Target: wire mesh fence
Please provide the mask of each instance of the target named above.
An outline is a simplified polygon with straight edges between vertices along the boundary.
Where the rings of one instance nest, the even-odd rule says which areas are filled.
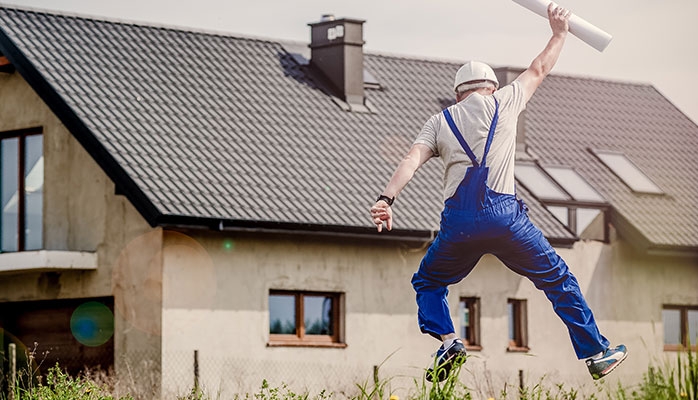
[[[195,386],[213,398],[225,399],[257,393],[265,380],[270,387],[280,388],[284,387],[295,393],[305,393],[316,395],[324,391],[339,397],[354,397],[362,388],[372,388],[376,383],[384,385],[389,392],[407,392],[415,386],[415,380],[420,380],[424,370],[416,368],[347,363],[343,362],[324,362],[297,360],[267,360],[221,356],[199,352],[171,352],[163,355],[162,380],[162,392],[164,397],[180,395],[189,391]]]
[[[359,396],[363,390],[370,393],[377,385],[383,389],[383,396],[374,398],[387,399],[391,393],[402,399],[422,398],[414,395],[425,387],[424,367],[403,365],[388,358],[382,365],[351,363],[341,359],[305,360],[284,358],[266,359],[247,357],[237,357],[212,351],[170,351],[160,352],[154,349],[147,351],[131,351],[111,356],[107,359],[80,358],[78,353],[74,358],[62,360],[76,368],[82,366],[81,371],[73,376],[82,375],[106,388],[117,398],[128,394],[136,400],[172,399],[185,398],[195,389],[209,399],[253,399],[261,390],[264,381],[271,388],[278,388],[300,395],[307,394],[309,399],[316,398],[322,393],[334,399],[367,398]],[[485,361],[475,357],[469,360],[459,377],[473,399],[504,398],[500,396],[503,390],[514,393],[525,384],[523,371],[496,372],[488,369]],[[37,380],[53,365],[39,358],[37,354],[25,353],[25,358],[16,363],[17,376],[15,380],[18,385],[26,385],[30,379]],[[10,383],[8,354],[1,353],[3,367],[0,374],[0,400],[8,391]],[[540,377],[526,375],[527,384],[535,384]],[[114,364],[108,364],[112,359]]]
[[[132,351],[97,359],[76,354],[72,357],[57,359],[50,357],[50,352],[39,353],[26,349],[15,358],[15,379],[18,385],[27,385],[30,379],[35,383],[43,378],[51,367],[57,365],[72,376],[86,376],[111,390],[116,395],[130,395],[137,399],[173,399],[185,396],[196,387],[212,399],[230,399],[258,393],[265,381],[272,388],[285,388],[293,393],[317,395],[322,392],[334,394],[334,398],[352,397],[361,391],[359,387],[371,388],[378,382],[390,392],[402,391],[407,392],[423,374],[423,369],[415,368],[349,363],[340,360],[316,361],[280,359],[269,360],[230,356],[213,352],[189,351],[166,352],[150,351]],[[0,370],[0,393],[8,393],[11,377],[9,356],[4,352],[0,356],[2,363]]]

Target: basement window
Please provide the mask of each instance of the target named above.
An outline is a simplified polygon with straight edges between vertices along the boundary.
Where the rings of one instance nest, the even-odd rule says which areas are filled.
[[[663,190],[658,187],[644,172],[623,153],[603,150],[591,150],[594,155],[600,160],[619,178],[633,191],[637,193],[664,194]]]
[[[342,293],[298,291],[271,290],[269,296],[269,346],[304,346],[327,347],[344,347],[341,334],[343,314],[341,310]]]

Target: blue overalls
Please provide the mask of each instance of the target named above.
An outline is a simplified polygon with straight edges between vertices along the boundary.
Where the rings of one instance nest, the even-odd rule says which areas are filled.
[[[448,109],[442,110],[451,130],[472,162],[453,196],[447,199],[441,217],[440,231],[423,258],[419,268],[412,278],[418,307],[418,319],[421,331],[440,339],[440,335],[456,332],[450,316],[447,298],[448,291],[447,286],[459,282],[469,274],[482,256],[487,253],[495,255],[511,270],[530,279],[537,288],[544,291],[557,314],[567,326],[577,357],[581,359],[587,358],[604,350],[609,346],[608,340],[600,334],[591,311],[587,305],[576,279],[540,231],[528,219],[526,206],[513,195],[495,192],[487,186],[488,170],[486,159],[493,138],[499,115],[499,104],[495,98],[495,111],[480,164],[457,128]]]

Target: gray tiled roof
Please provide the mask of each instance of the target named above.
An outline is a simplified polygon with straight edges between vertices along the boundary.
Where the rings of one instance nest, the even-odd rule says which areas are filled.
[[[117,184],[151,224],[175,224],[302,229],[362,233],[372,232],[367,210],[426,119],[452,100],[448,83],[459,64],[376,54],[365,55],[365,68],[381,83],[381,90],[368,89],[366,94],[372,113],[343,112],[318,77],[280,42],[0,8],[0,49]],[[533,149],[548,162],[571,163],[611,201],[619,222],[625,221],[656,244],[698,246],[698,237],[687,227],[675,237],[653,235],[659,229],[673,230],[642,222],[643,214],[659,212],[676,215],[676,220],[695,221],[696,207],[686,207],[685,199],[696,198],[695,184],[674,176],[671,185],[656,177],[670,199],[660,199],[623,193],[623,185],[598,162],[581,156],[575,132],[594,125],[595,146],[610,145],[597,135],[607,126],[615,148],[626,149],[627,124],[608,122],[614,117],[603,109],[631,110],[624,104],[609,105],[615,100],[627,101],[620,93],[636,91],[638,103],[651,103],[652,114],[672,125],[695,147],[696,127],[651,87],[586,79],[552,76],[535,96],[528,109],[527,136]],[[423,235],[437,229],[441,202],[441,163],[428,162],[402,194],[395,209],[395,235]],[[570,242],[575,237],[523,189],[519,191],[531,209],[531,217],[551,240]],[[608,87],[613,96],[603,96],[592,86]],[[682,197],[674,189],[683,192],[681,207],[670,207],[672,199]],[[696,173],[695,162],[685,170]],[[624,114],[623,121],[634,117]]]
[[[698,126],[650,85],[636,84],[561,76],[549,76],[529,103],[526,120],[527,142],[538,156],[547,164],[565,164],[575,167],[613,206],[612,223],[627,234],[633,233],[642,246],[658,249],[698,247],[698,156]],[[664,191],[663,195],[635,193],[593,155],[589,149],[618,151],[623,153]]]

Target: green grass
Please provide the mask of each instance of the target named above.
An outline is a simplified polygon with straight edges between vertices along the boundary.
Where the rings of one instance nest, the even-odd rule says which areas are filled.
[[[509,386],[505,386],[494,400],[514,399],[523,400],[698,400],[698,358],[695,350],[679,352],[676,362],[655,363],[647,369],[640,383],[629,387],[619,386],[610,388],[601,381],[595,383],[597,392],[584,397],[574,388],[569,388],[561,384],[550,384],[542,379],[533,386],[521,388]],[[48,370],[46,376],[38,377],[26,373],[14,390],[14,400],[131,400],[149,397],[136,393],[120,396],[115,395],[109,385],[96,381],[91,374],[82,374],[75,378],[71,377],[57,365]],[[395,400],[391,387],[392,378],[379,379],[378,369],[382,364],[374,369],[372,378],[361,384],[357,384],[355,393],[336,395],[327,389],[314,395],[307,393],[295,393],[284,384],[278,387],[273,387],[264,379],[258,392],[250,394],[234,395],[233,400],[319,400],[340,399],[359,400]],[[414,388],[399,400],[469,400],[474,398],[472,391],[461,382],[459,378],[463,364],[457,364],[445,381],[433,384],[426,381],[426,377],[414,380]],[[198,389],[193,389],[190,393],[176,398],[179,400],[213,400],[213,398]],[[0,400],[7,400],[7,394],[0,394]]]

